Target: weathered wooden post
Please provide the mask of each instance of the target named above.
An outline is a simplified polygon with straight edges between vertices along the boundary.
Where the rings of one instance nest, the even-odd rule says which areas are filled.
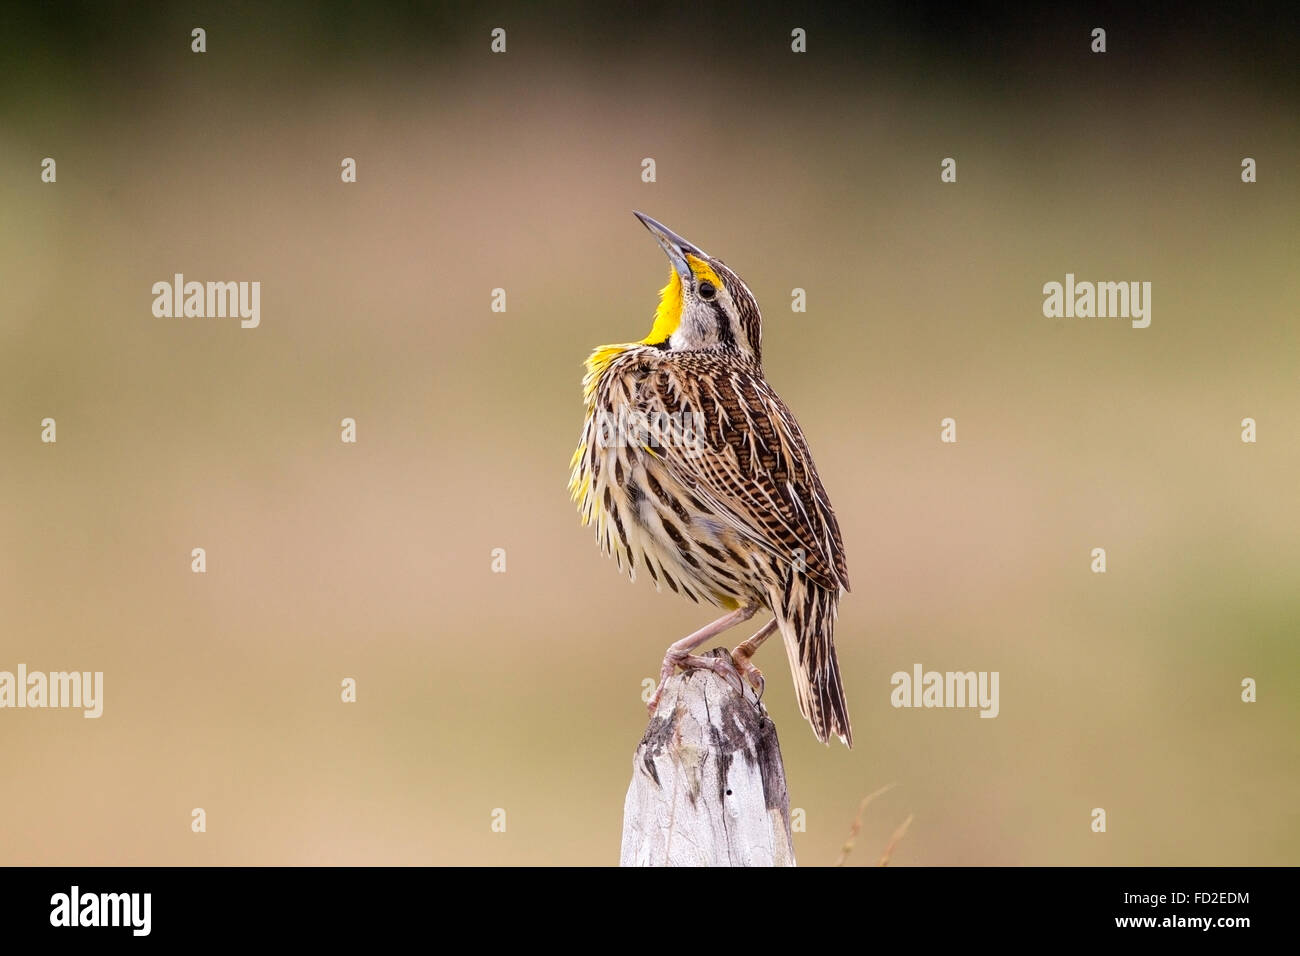
[[[634,758],[632,779],[626,795],[622,839],[621,866],[706,865],[795,866],[790,830],[788,795],[776,729],[751,688],[735,672],[728,652],[720,647],[708,653],[723,660],[732,672],[730,679],[707,669],[693,671],[671,677]]]

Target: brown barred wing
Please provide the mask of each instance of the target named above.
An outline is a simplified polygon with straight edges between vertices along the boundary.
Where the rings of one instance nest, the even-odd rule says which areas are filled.
[[[802,570],[810,581],[834,593],[849,587],[843,543],[836,519],[800,428],[786,406],[753,366],[706,353],[693,353],[662,364],[644,382],[643,401],[666,411],[677,421],[702,425],[703,434],[688,433],[683,440],[667,442],[653,450],[674,476],[725,522],[778,559],[778,563]]]

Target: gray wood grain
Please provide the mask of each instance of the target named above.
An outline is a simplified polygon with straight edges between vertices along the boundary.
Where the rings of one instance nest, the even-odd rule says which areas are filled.
[[[621,854],[622,866],[795,866],[790,831],[788,795],[776,729],[752,691],[733,671],[732,680],[708,670],[691,671],[671,678],[634,757],[632,778],[626,795]],[[728,651],[716,648],[710,654],[731,664]]]

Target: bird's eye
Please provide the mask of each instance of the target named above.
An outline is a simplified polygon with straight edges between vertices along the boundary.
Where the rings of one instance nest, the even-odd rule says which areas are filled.
[[[712,300],[716,294],[716,288],[712,282],[706,280],[699,282],[698,291],[699,296],[706,300]]]

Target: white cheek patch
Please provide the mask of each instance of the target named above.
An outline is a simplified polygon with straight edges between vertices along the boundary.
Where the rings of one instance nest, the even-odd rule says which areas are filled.
[[[716,340],[716,330],[711,309],[707,310],[707,315],[702,314],[706,311],[696,307],[687,309],[684,313],[678,328],[671,338],[670,343],[673,348],[697,348],[710,344]]]

